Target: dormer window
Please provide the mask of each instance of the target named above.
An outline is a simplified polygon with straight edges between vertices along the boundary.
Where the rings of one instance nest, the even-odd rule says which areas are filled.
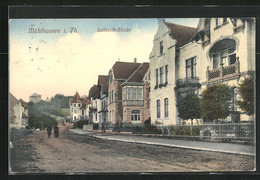
[[[160,41],[160,55],[164,54],[163,53],[163,41]]]

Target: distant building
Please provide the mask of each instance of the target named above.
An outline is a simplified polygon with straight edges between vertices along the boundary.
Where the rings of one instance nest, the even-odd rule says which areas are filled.
[[[100,123],[98,113],[98,108],[100,105],[99,92],[98,85],[94,85],[90,88],[89,93],[89,98],[91,99],[91,103],[89,109],[89,116],[90,122],[96,123]]]
[[[143,122],[147,118],[144,114],[143,108],[144,104],[143,100],[144,94],[144,88],[146,93],[147,88],[142,81],[149,67],[149,63],[137,63],[135,58],[135,62],[123,62],[117,61],[111,69],[108,74],[108,84],[109,82],[108,91],[108,122],[115,124],[124,122],[126,123],[130,123],[134,121],[137,122]],[[122,87],[126,88],[125,89],[124,99],[122,99]],[[124,105],[125,115],[123,112],[123,101]],[[133,121],[129,119],[132,117]],[[141,98],[140,100],[137,98]]]
[[[41,97],[41,95],[35,93],[33,94],[29,97],[29,101],[35,103],[37,103],[42,100]]]
[[[88,97],[84,96],[85,97],[80,97],[79,93],[77,91],[73,98],[70,98],[69,102],[70,108],[70,113],[71,121],[74,122],[81,120],[88,120],[89,118],[87,112],[87,107],[90,103],[90,101]]]
[[[24,101],[22,99],[18,100],[10,93],[9,96],[9,127],[12,128],[16,128],[20,129],[21,128],[25,128],[27,125],[28,127],[28,104]]]
[[[145,120],[149,120],[150,116],[149,101],[149,92],[150,78],[149,63],[142,63],[137,69],[126,81],[122,83],[123,94],[122,98],[123,104],[123,123],[143,124]]]
[[[99,75],[98,78],[98,89],[99,93],[100,105],[97,109],[98,114],[100,122],[101,123],[106,123],[108,118],[107,116],[108,116],[107,104],[108,98],[108,76],[104,75]]]

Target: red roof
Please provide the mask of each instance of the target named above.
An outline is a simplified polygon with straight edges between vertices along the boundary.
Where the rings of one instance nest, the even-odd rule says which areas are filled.
[[[114,74],[114,78],[119,79],[125,79],[129,78],[130,75],[141,65],[140,63],[128,62],[123,62],[117,61],[112,68]]]
[[[101,86],[102,86],[103,92],[105,94],[107,94],[108,90],[108,76],[106,75],[99,75],[98,77],[98,81]]]
[[[98,96],[98,86],[97,85],[94,85],[90,88],[89,93],[89,97],[92,97],[93,98]]]
[[[26,114],[22,113],[22,118],[28,118],[28,116]]]
[[[24,108],[28,108],[28,104],[24,101],[22,99],[18,100],[22,103],[21,104]]]
[[[72,103],[81,103],[80,97],[78,92],[77,91],[73,98]]]
[[[81,99],[82,103],[82,104],[87,105],[85,104],[90,104],[91,100],[87,97]]]
[[[149,68],[149,63],[145,62],[146,63],[142,63],[138,68],[132,75],[129,80],[126,81],[128,82],[142,82],[144,77],[147,72]]]
[[[182,45],[192,39],[193,36],[196,30],[196,28],[185,26],[180,25],[172,23],[166,22],[165,23],[171,32],[172,37],[177,40],[176,46],[177,44],[178,46]]]

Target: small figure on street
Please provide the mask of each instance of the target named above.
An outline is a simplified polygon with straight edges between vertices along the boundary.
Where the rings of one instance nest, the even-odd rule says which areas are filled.
[[[49,139],[51,134],[52,129],[49,125],[47,128],[47,133]]]
[[[59,137],[59,127],[57,127],[57,124],[55,124],[54,129],[54,133],[56,138]]]

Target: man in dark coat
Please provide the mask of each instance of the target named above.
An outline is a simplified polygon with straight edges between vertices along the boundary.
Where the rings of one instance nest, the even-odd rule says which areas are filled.
[[[55,136],[56,138],[59,137],[59,127],[57,127],[57,124],[55,124],[54,129]]]
[[[52,129],[49,125],[47,128],[47,133],[49,139],[51,134]]]

